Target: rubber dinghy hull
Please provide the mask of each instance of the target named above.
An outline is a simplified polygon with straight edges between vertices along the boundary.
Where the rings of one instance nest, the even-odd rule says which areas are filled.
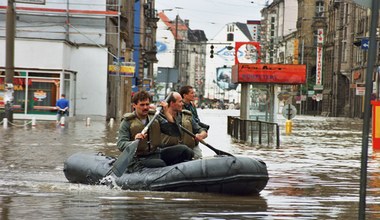
[[[213,157],[190,161],[170,166],[158,168],[145,168],[138,172],[124,174],[115,180],[116,184],[123,189],[130,190],[172,191],[189,192],[206,192],[247,195],[248,194],[257,194],[265,188],[269,179],[266,165],[262,160],[248,157],[238,156],[216,156]],[[111,168],[115,158],[97,154],[77,153],[69,157],[64,163],[64,173],[69,182],[87,184],[98,184]]]

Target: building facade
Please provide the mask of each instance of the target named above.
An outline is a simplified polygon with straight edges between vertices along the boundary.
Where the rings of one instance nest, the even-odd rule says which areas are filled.
[[[289,88],[293,91],[298,91],[296,102],[302,101],[297,107],[302,114],[330,116],[337,117],[362,117],[364,111],[363,107],[364,103],[365,84],[368,56],[367,58],[371,10],[348,0],[297,0],[297,13],[296,30],[287,35],[280,32],[288,28],[281,28],[281,22],[276,22],[283,14],[287,14],[288,7],[286,7],[287,1],[277,0],[262,10],[262,45],[263,61],[269,63],[292,63],[307,64],[307,83],[297,88]],[[376,59],[373,78],[373,98],[379,98],[379,53]]]
[[[235,63],[235,42],[252,42],[253,39],[246,23],[235,22],[226,24],[214,38],[209,40],[208,43],[206,62],[205,97],[209,104],[218,104],[214,107],[224,107],[222,105],[229,103],[233,103],[235,104],[240,103],[240,85],[231,83],[231,68]],[[244,59],[248,54],[246,48],[239,48],[237,55],[238,59]],[[258,57],[254,58],[258,60]]]
[[[63,92],[70,101],[70,116],[77,115],[97,115],[106,116],[107,60],[108,53],[106,43],[106,18],[110,16],[117,16],[117,11],[107,11],[105,0],[83,1],[79,3],[62,4],[50,1],[43,5],[25,4],[15,4],[16,19],[15,26],[16,32],[15,36],[14,63],[15,67],[13,108],[15,113],[15,118],[27,118],[34,117],[42,119],[55,119],[55,102]],[[7,1],[0,0],[0,26],[6,27],[6,19]],[[0,33],[0,57],[6,58],[5,28],[1,28]],[[5,59],[0,59],[0,78],[3,84],[5,77]]]
[[[156,86],[157,92],[162,99],[168,93],[170,89],[178,91],[181,86],[188,85],[194,87],[199,98],[204,97],[205,77],[205,66],[207,39],[203,30],[192,30],[189,26],[189,21],[181,19],[178,14],[175,19],[172,20],[167,17],[163,11],[158,13],[159,20],[157,23],[157,53],[158,62],[155,68],[156,73],[160,68],[165,68],[171,70],[176,70],[179,79],[172,83],[167,77],[168,83],[162,82]]]
[[[17,19],[16,23],[15,56],[15,78],[23,78],[15,83],[20,83],[15,88],[21,91],[15,91],[14,107],[18,115],[23,113],[25,118],[35,114],[40,118],[54,118],[54,113],[55,100],[64,92],[69,99],[71,107],[70,116],[93,115],[119,119],[126,112],[132,111],[131,104],[132,91],[150,90],[153,76],[153,63],[157,62],[156,54],[157,50],[155,43],[158,18],[156,14],[154,0],[132,0],[122,1],[118,0],[70,1],[58,2],[46,0],[44,4],[27,4],[15,3]],[[7,0],[0,0],[0,25],[5,28],[0,29],[0,56],[5,58],[5,35]],[[5,60],[0,60],[0,80],[4,79]],[[39,86],[38,84],[44,83],[49,79],[51,85]],[[34,94],[47,97],[35,99]],[[39,81],[32,77],[42,77]],[[29,80],[28,84],[21,80]],[[37,86],[36,91],[32,90]]]

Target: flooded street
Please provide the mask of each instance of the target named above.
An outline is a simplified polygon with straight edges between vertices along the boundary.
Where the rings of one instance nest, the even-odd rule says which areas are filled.
[[[279,119],[281,135],[280,149],[268,146],[250,147],[239,144],[232,144],[227,134],[227,115],[239,115],[238,110],[198,110],[202,121],[211,125],[209,136],[205,141],[214,147],[238,155],[245,155],[263,159],[267,165],[270,178],[267,186],[259,195],[245,196],[236,196],[201,193],[154,192],[144,191],[126,191],[115,188],[111,189],[105,186],[92,186],[68,183],[63,173],[63,162],[71,155],[77,152],[100,152],[114,156],[119,154],[115,144],[118,127],[116,122],[112,127],[103,120],[91,119],[91,126],[86,126],[84,120],[70,121],[65,128],[56,127],[54,122],[37,122],[36,128],[18,126],[6,129],[0,126],[0,219],[141,219],[145,218],[152,219],[357,219],[359,202],[360,160],[361,156],[362,120],[342,118],[328,118],[308,116],[297,116],[293,121],[293,133],[285,136],[284,119]],[[373,152],[370,145],[368,166],[367,219],[380,219],[380,153]],[[205,146],[201,146],[205,156],[211,156],[215,154]],[[15,124],[20,125],[25,122],[17,120]]]

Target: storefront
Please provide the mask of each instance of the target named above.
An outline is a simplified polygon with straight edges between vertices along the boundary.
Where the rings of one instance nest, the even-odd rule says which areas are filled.
[[[72,71],[62,70],[45,70],[37,69],[39,70],[25,69],[16,69],[13,82],[14,94],[13,108],[14,118],[17,119],[30,119],[34,117],[41,120],[54,120],[56,115],[56,102],[60,97],[63,92],[70,101],[70,116],[75,115],[75,81],[76,73]],[[4,109],[4,97],[5,75],[5,70],[0,68],[0,109]]]

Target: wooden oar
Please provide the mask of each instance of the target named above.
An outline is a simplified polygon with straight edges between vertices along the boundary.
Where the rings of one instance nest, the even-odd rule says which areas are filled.
[[[132,160],[137,150],[140,139],[136,139],[127,146],[126,147],[114,163],[113,166],[110,170],[106,175],[106,176],[111,174],[112,173],[119,177],[124,174]],[[162,106],[158,106],[154,115],[150,120],[149,122],[140,133],[145,134],[148,130],[151,125],[160,113]],[[170,94],[165,98],[166,103],[171,95],[171,93],[169,93]]]
[[[199,142],[200,142],[212,150],[218,155],[222,155],[233,156],[232,154],[225,152],[221,150],[215,148],[204,141],[203,140],[199,140]],[[181,129],[186,133],[194,138],[196,137],[195,134],[194,134],[190,131],[182,126],[183,125],[178,124]]]

